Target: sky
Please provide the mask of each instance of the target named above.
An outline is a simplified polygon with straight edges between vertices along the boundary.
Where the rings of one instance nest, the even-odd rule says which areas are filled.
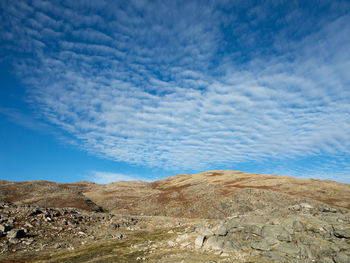
[[[305,178],[326,179],[350,184],[350,1],[238,1],[217,0],[213,1],[145,1],[139,0],[117,1],[84,1],[1,0],[0,8],[0,179],[16,181],[31,180],[47,180],[59,182],[73,182],[84,180],[105,183],[122,180],[141,180],[152,181],[176,174],[195,173],[211,170],[236,170],[255,173],[276,174]]]

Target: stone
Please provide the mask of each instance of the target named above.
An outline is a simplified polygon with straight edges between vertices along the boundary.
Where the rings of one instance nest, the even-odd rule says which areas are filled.
[[[212,236],[214,234],[213,231],[206,227],[201,226],[196,229],[199,234],[205,236]]]
[[[300,257],[303,259],[308,259],[313,258],[313,255],[311,249],[307,246],[300,244],[298,244],[298,246],[300,250]]]
[[[267,251],[263,253],[272,260],[274,261],[272,262],[286,262],[285,259],[285,254],[278,251]]]
[[[289,207],[288,208],[288,209],[293,211],[297,211],[301,210],[301,209],[300,205],[296,204],[297,205],[293,205]]]
[[[267,243],[263,242],[255,242],[253,243],[252,243],[251,247],[254,249],[263,251],[267,251],[271,250],[271,245],[270,247]]]
[[[195,239],[195,248],[199,249],[202,248],[205,237],[206,236],[200,235]]]
[[[10,244],[16,244],[20,243],[20,240],[16,238],[9,238],[9,240],[8,240]]]
[[[337,211],[337,209],[330,207],[323,207],[321,211],[324,212],[332,213],[336,213]]]
[[[195,232],[195,227],[193,226],[191,226],[185,229],[185,233],[191,233]]]
[[[31,211],[29,215],[30,216],[35,216],[42,213],[42,211],[38,209],[35,209]]]
[[[300,204],[300,207],[305,210],[312,210],[314,207],[311,205],[307,203],[304,203]]]
[[[293,223],[293,227],[292,225],[294,232],[304,232],[306,229],[304,224],[300,221],[294,221]]]
[[[176,238],[176,242],[181,243],[187,241],[189,238],[188,234],[185,234],[181,235]]]
[[[217,235],[222,236],[226,236],[228,232],[228,229],[224,226],[220,226],[217,232]]]
[[[338,254],[333,258],[335,263],[349,263],[350,261],[350,257],[344,253],[340,253]]]
[[[210,236],[206,241],[203,247],[206,250],[220,250],[222,249],[224,245],[224,241],[223,238],[215,236]]]
[[[281,241],[283,241],[290,242],[292,239],[290,235],[282,226],[274,225],[265,225],[262,229],[261,234],[263,238],[269,237],[276,238]]]
[[[0,231],[5,232],[7,232],[11,230],[11,226],[10,226],[6,224],[1,224],[0,227]]]
[[[325,257],[326,258],[322,258],[320,262],[321,263],[334,263],[334,262],[331,258]]]
[[[13,238],[11,239],[16,238],[21,238],[25,237],[25,230],[23,229],[12,229],[14,230],[9,230],[11,231],[7,232],[7,236],[9,239]]]
[[[245,226],[244,229],[245,232],[248,233],[260,236],[261,234],[261,226],[260,226],[256,224],[249,224]]]
[[[223,251],[226,252],[232,252],[236,251],[235,247],[231,244],[233,243],[227,240],[224,242]]]
[[[176,243],[172,241],[169,241],[167,242],[170,247],[175,247],[176,245]]]
[[[346,229],[335,227],[334,228],[334,236],[338,238],[343,238],[350,239],[350,231]]]
[[[273,246],[279,243],[280,243],[279,240],[273,237],[267,237],[261,240],[262,243],[265,243],[269,246]]]
[[[27,222],[24,224],[24,226],[29,228],[33,228],[33,225],[31,223]]]
[[[275,248],[280,251],[286,254],[293,256],[293,257],[297,257],[299,255],[299,251],[300,251],[297,245],[292,243],[284,243],[277,245]]]

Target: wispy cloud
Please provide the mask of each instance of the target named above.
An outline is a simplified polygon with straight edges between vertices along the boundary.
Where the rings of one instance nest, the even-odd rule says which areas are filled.
[[[0,114],[4,115],[12,122],[22,126],[28,129],[45,133],[48,133],[51,129],[51,127],[45,123],[38,121],[18,110],[13,108],[3,107],[0,106]]]
[[[96,171],[91,171],[90,174],[92,174],[88,176],[87,179],[99,184],[106,184],[114,182],[127,181],[136,181],[134,180],[150,181],[147,179],[142,177],[136,176],[127,175],[119,173],[108,172]]]
[[[350,154],[350,52],[349,6],[343,1],[341,9],[328,1],[326,8],[330,11],[321,19],[316,16],[307,16],[310,10],[300,8],[291,3],[282,7],[278,17],[274,11],[274,1],[256,6],[219,2],[215,4],[204,4],[200,1],[173,2],[153,1],[141,7],[138,1],[113,5],[103,1],[93,8],[88,3],[68,3],[51,9],[49,2],[36,1],[32,3],[19,1],[2,4],[5,14],[2,19],[4,46],[32,54],[27,58],[14,60],[18,74],[28,83],[31,95],[30,100],[45,119],[70,133],[85,151],[114,160],[143,165],[177,169],[205,169],[214,164],[219,165],[254,160],[296,158],[321,154]],[[274,34],[265,31],[265,25],[275,25]],[[303,16],[303,27],[294,27],[292,22],[299,21]],[[32,22],[35,9],[40,11]]]

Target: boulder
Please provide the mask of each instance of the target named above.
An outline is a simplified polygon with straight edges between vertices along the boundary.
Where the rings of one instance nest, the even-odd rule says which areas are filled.
[[[247,233],[256,235],[260,236],[261,234],[262,228],[261,230],[261,225],[253,224],[248,224],[244,227],[244,231]]]
[[[203,226],[199,226],[199,228],[198,226],[196,230],[200,235],[204,236],[208,236],[206,237],[214,235],[213,231],[212,230],[208,228]]]
[[[349,263],[350,261],[350,257],[344,253],[341,253],[337,254],[334,258],[334,262],[337,263]]]
[[[220,226],[217,232],[217,235],[222,236],[226,236],[228,232],[228,229],[224,226]]]
[[[261,233],[262,237],[265,238],[269,237],[276,238],[281,241],[284,241],[289,242],[292,240],[291,236],[288,231],[283,228],[282,226],[276,225],[266,225],[262,228]]]
[[[219,250],[223,249],[224,243],[224,239],[222,237],[214,236],[210,236],[206,241],[203,247],[206,250]]]
[[[23,229],[12,229],[14,230],[9,230],[11,231],[7,232],[7,235],[8,239],[22,238],[26,236],[25,234],[25,230]]]
[[[328,207],[323,207],[321,211],[324,212],[332,213],[336,213],[337,211],[337,209],[336,208]]]
[[[289,255],[293,257],[298,257],[299,255],[299,251],[300,251],[297,245],[292,243],[282,243],[276,246],[276,250],[277,250],[284,253]]]
[[[256,242],[252,243],[251,247],[256,250],[266,251],[270,251],[271,250],[271,246],[269,245],[265,242]]]
[[[202,248],[205,237],[206,236],[200,235],[195,239],[195,248],[199,249]]]
[[[306,229],[304,224],[300,221],[294,221],[293,224],[293,228],[294,232],[304,232]]]
[[[350,239],[350,231],[346,229],[338,227],[333,227],[334,229],[334,236],[336,236],[338,238],[343,238]]]

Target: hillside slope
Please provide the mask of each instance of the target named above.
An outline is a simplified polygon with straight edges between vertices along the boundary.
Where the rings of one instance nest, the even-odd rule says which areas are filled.
[[[252,174],[235,171],[211,171],[192,175],[188,174],[172,176],[152,183],[138,182],[120,182],[101,186],[96,184],[83,194],[100,205],[114,212],[130,214],[160,215],[195,218],[223,218],[229,216],[233,213],[241,213],[257,209],[267,209],[274,210],[302,202],[312,202],[316,205],[322,205],[320,202],[333,206],[350,209],[350,185],[329,181],[309,179],[302,179],[290,177],[273,175]]]
[[[47,207],[72,207],[92,211],[103,209],[119,214],[142,215],[156,215],[195,218],[224,218],[233,214],[240,214],[254,210],[268,210],[272,212],[281,208],[304,202],[312,203],[315,207],[327,204],[334,207],[350,209],[350,185],[329,181],[309,179],[304,179],[282,176],[244,173],[244,172],[222,170],[199,173],[194,175],[186,174],[173,176],[150,183],[140,181],[124,182],[119,182],[102,185],[84,181],[71,184],[65,184],[43,181],[13,182],[4,181],[0,182],[0,199],[17,204],[32,204]]]

